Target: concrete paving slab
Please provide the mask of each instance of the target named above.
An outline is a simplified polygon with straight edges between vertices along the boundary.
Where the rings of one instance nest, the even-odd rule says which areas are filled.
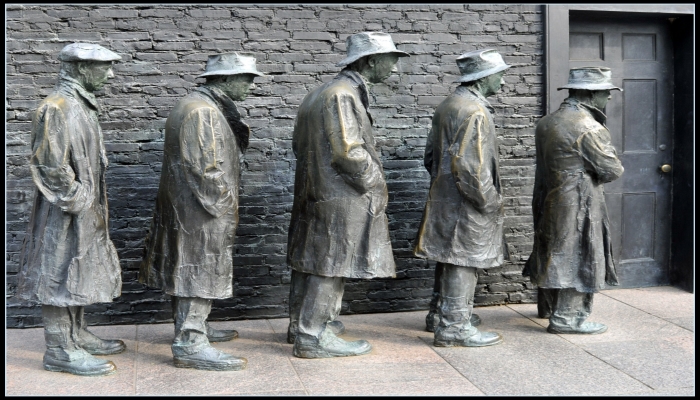
[[[695,332],[695,317],[682,317],[678,318],[667,318],[666,320],[676,325],[688,330],[692,332]]]
[[[136,349],[136,328],[132,325],[118,325],[114,326],[105,326],[89,327],[90,331],[99,336],[106,339],[122,339],[128,348],[122,354],[96,357],[113,361],[117,367],[117,372],[109,376],[95,377],[84,377],[65,373],[51,372],[43,369],[43,355],[46,348],[44,339],[43,328],[21,329],[6,330],[6,395],[20,395],[24,396],[39,395],[73,395],[78,394],[131,395],[135,394],[134,384]]]
[[[508,307],[502,306],[479,310],[484,324],[479,330],[500,332],[504,337],[504,342],[498,345],[480,348],[444,348],[434,347],[432,348],[486,395],[618,395],[632,391],[643,392],[651,390],[645,385],[556,335],[549,334],[543,331],[541,326],[526,318]]]
[[[693,387],[695,386],[694,338],[690,337],[685,340],[664,340],[660,339],[648,340],[621,341],[602,343],[593,343],[581,345],[586,351],[638,380],[655,389]]]
[[[218,395],[277,391],[305,391],[281,346],[274,341],[272,328],[266,319],[231,322],[213,322],[212,326],[216,328],[236,329],[239,333],[239,338],[228,342],[216,343],[212,346],[230,354],[248,359],[247,369],[240,371],[204,371],[174,367],[170,346],[173,335],[173,324],[141,325],[138,332],[140,343],[137,364],[136,393],[140,395],[198,395],[205,394]]]
[[[293,366],[310,395],[338,394],[351,395],[367,394],[378,395],[409,395],[426,394],[479,395],[483,394],[420,340],[419,335],[428,333],[417,329],[419,318],[424,312],[408,313],[344,315],[339,318],[345,324],[347,333],[341,337],[347,340],[366,339],[372,344],[373,350],[370,354],[357,357],[326,359],[302,359],[291,356],[292,345],[286,344]],[[286,336],[287,321],[271,323],[276,330],[284,331]]]
[[[664,319],[684,317],[694,317],[695,313],[694,306],[694,294],[685,291],[681,289],[669,286],[629,289],[619,289],[605,290],[599,293],[611,297],[617,300],[648,313]]]
[[[681,336],[689,334],[688,330],[670,322],[633,307],[616,299],[597,293],[594,298],[592,314],[587,320],[607,324],[608,329],[605,333],[593,335],[560,335],[566,340],[576,344],[633,340],[651,339],[659,337],[666,337]],[[536,316],[536,305],[526,304],[507,305],[522,315],[532,317],[534,311]],[[545,329],[549,323],[548,319],[535,318],[530,320]]]

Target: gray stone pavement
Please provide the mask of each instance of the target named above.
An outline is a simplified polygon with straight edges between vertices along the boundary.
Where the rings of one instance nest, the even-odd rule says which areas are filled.
[[[590,320],[608,324],[608,333],[590,336],[560,335],[546,333],[547,320],[538,318],[535,304],[482,307],[475,309],[484,322],[480,329],[499,331],[504,337],[504,344],[482,348],[437,348],[432,346],[432,334],[423,330],[426,311],[379,314],[345,315],[340,317],[347,327],[346,339],[365,338],[375,347],[370,354],[358,357],[308,360],[292,357],[292,346],[286,343],[287,319],[212,322],[213,327],[238,329],[240,337],[234,341],[214,344],[218,349],[249,359],[247,370],[234,372],[214,372],[174,368],[170,351],[173,324],[100,326],[91,329],[101,337],[125,339],[128,351],[114,356],[100,356],[114,361],[118,368],[117,374],[105,377],[82,377],[42,370],[42,359],[44,348],[43,329],[6,329],[6,395],[401,395],[686,395],[695,396],[695,372],[694,295],[676,288],[666,287],[606,290],[596,295]]]

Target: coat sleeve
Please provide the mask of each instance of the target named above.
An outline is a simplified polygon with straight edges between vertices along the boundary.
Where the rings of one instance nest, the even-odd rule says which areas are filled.
[[[331,158],[331,165],[343,179],[360,193],[363,194],[383,181],[382,171],[365,149],[365,142],[362,135],[361,119],[359,113],[366,112],[355,96],[345,93],[336,93],[329,97],[324,106],[323,115],[323,126],[330,142]]]
[[[82,162],[78,160],[72,160],[71,135],[64,113],[60,108],[50,104],[46,104],[36,112],[32,126],[32,153],[30,163],[33,181],[48,201],[58,206],[65,212],[76,214],[88,208],[94,199],[95,193],[90,181],[82,182],[73,169],[73,162]]]
[[[488,147],[488,135],[487,118],[482,111],[475,112],[461,124],[458,130],[455,141],[450,148],[451,159],[451,170],[458,188],[463,197],[469,201],[480,211],[487,212],[500,207],[500,196],[494,184],[494,165],[492,165],[491,158],[485,152]]]
[[[577,143],[579,151],[584,161],[584,168],[595,177],[598,182],[603,183],[610,182],[620,177],[625,170],[617,156],[615,148],[611,145],[611,138],[608,129],[593,129],[587,131],[578,138]]]
[[[224,172],[219,166],[223,163],[221,141],[223,126],[215,111],[209,108],[203,107],[191,112],[182,123],[180,135],[180,149],[183,162],[182,166],[186,182],[203,208],[214,217],[219,217],[231,209],[235,204],[234,197],[223,178]]]

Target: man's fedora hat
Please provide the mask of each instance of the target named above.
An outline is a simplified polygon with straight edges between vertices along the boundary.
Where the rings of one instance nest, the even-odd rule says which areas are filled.
[[[257,76],[261,76],[265,75],[256,69],[256,59],[251,56],[245,56],[234,53],[226,53],[222,54],[210,55],[205,68],[205,72],[197,77],[246,74],[252,74]]]
[[[393,53],[400,57],[405,57],[410,56],[408,53],[401,51],[396,48],[390,35],[383,32],[362,32],[346,37],[346,45],[347,57],[335,65],[339,67],[348,65],[365,56],[376,54]]]
[[[610,68],[604,67],[581,67],[577,68],[571,68],[570,71],[567,85],[557,88],[557,90],[568,89],[604,90],[618,90],[622,91],[622,89],[613,85],[612,82],[612,73]]]
[[[58,59],[65,62],[86,61],[94,61],[109,62],[121,60],[121,56],[120,56],[114,52],[99,45],[91,43],[73,43],[64,47],[58,55]]]
[[[456,61],[462,76],[456,82],[470,82],[502,71],[511,67],[506,64],[501,56],[496,50],[490,49],[482,49],[468,52],[459,56]]]

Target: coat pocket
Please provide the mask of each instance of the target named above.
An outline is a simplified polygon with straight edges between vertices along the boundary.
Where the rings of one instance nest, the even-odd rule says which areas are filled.
[[[93,282],[92,275],[92,271],[89,264],[85,262],[84,255],[73,257],[68,267],[66,279],[66,288],[73,296],[80,297],[88,297],[89,289]]]

